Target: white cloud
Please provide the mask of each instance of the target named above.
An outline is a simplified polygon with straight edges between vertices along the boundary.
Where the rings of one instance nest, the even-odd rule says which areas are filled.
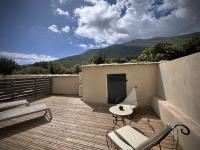
[[[78,46],[84,49],[91,49],[100,48],[108,46],[107,44],[79,44]]]
[[[89,2],[94,4],[98,2],[98,1],[102,1],[100,0],[84,0],[85,2]]]
[[[62,32],[68,33],[70,31],[70,27],[68,26],[64,26],[66,27],[62,27]]]
[[[17,63],[22,64],[30,64],[35,62],[46,61],[52,61],[57,59],[59,59],[51,56],[45,55],[30,54],[18,53],[6,52],[5,50],[4,52],[0,52],[0,57],[2,57],[15,60]]]
[[[53,31],[51,32],[59,33],[63,32],[68,33],[70,31],[70,27],[68,26],[62,27],[61,30],[56,26],[58,25],[52,25],[48,27],[48,30]]]
[[[48,31],[49,30],[56,33],[60,33],[62,32],[58,29],[57,25],[52,25],[48,27]]]
[[[61,8],[57,8],[56,10],[56,14],[59,15],[65,16],[69,16],[69,12],[67,11],[62,10]]]
[[[124,33],[123,29],[121,30],[117,23],[117,22],[120,18],[120,9],[115,5],[109,5],[108,2],[104,1],[98,1],[92,6],[87,6],[75,9],[75,14],[78,18],[78,27],[75,31],[75,34],[81,36],[88,37],[86,38],[94,39],[96,43],[103,43],[105,42],[109,44],[117,43],[119,38],[120,39],[126,39],[130,36],[125,32]]]
[[[64,4],[68,1],[70,0],[59,0],[60,4]]]
[[[52,0],[53,5],[54,4],[58,4],[57,3],[61,5],[65,4],[69,1],[72,1],[70,0]]]
[[[192,0],[174,0],[173,2],[170,0],[164,0],[162,4],[152,5],[157,1],[153,0],[117,0],[116,4],[110,4],[104,0],[83,0],[91,3],[90,6],[86,6],[75,9],[74,13],[78,20],[78,26],[75,30],[75,35],[93,39],[96,43],[103,44],[109,44],[119,43],[130,40],[138,38],[148,38],[156,36],[168,36],[180,34],[200,31],[200,1]],[[156,15],[161,15],[157,18]]]
[[[87,45],[85,44],[79,44],[78,46],[85,49],[87,48]]]

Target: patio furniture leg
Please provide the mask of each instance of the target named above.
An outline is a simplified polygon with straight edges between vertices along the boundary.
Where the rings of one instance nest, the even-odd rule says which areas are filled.
[[[120,120],[118,120],[118,116],[117,115],[113,115],[113,122],[114,126],[113,129],[115,129],[115,126],[121,127],[116,123]]]
[[[117,115],[113,115],[114,119],[113,117],[113,124],[114,122],[113,130],[117,124]]]
[[[48,109],[49,114],[50,118],[50,122],[51,121],[53,117],[50,109]]]
[[[45,112],[44,116],[48,119],[49,123],[51,121],[53,117],[52,116],[51,110],[49,109],[48,108]],[[50,116],[47,116],[47,112],[49,115]]]
[[[129,120],[129,124],[130,126],[132,121],[131,120],[131,115],[128,116],[128,117],[130,121]]]
[[[115,115],[113,115],[113,123],[116,124],[117,122],[117,116]]]
[[[160,150],[161,150],[161,144],[159,142],[159,146]]]
[[[117,124],[118,118],[116,114],[115,119],[115,124]]]
[[[27,103],[26,106],[30,106],[30,103]]]
[[[109,138],[108,139],[108,134],[106,134],[106,140],[108,149],[110,149],[110,147],[108,142]],[[107,133],[108,133],[108,132],[107,131]]]
[[[124,116],[122,116],[122,119],[123,125],[126,125],[126,121],[124,120]]]

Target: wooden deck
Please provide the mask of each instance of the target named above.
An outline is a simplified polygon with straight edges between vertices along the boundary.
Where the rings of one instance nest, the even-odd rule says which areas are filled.
[[[0,149],[3,150],[42,150],[40,149],[49,150],[55,149],[53,150],[84,149],[91,149],[98,150],[107,149],[106,138],[106,133],[109,129],[113,127],[112,119],[112,115],[108,111],[108,106],[98,106],[92,105],[85,103],[79,98],[60,96],[52,96],[33,102],[34,103],[44,103],[50,107],[52,111],[53,117],[52,121],[50,123],[46,121],[44,117],[37,117],[42,115],[41,113],[7,121],[1,122],[0,127]],[[132,121],[131,125],[139,129],[148,135],[154,134],[152,130],[147,123],[148,118],[156,131],[163,127],[163,123],[155,114],[152,110],[136,110],[132,117]],[[168,136],[161,144],[163,149],[170,150],[174,148],[174,144],[173,140],[171,136]],[[158,149],[158,147],[154,147],[153,149]]]

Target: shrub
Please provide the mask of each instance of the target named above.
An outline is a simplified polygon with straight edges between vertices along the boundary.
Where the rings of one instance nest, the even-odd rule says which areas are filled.
[[[180,53],[176,46],[175,47],[172,43],[166,42],[161,42],[157,43],[151,47],[149,48],[147,48],[143,51],[142,52],[138,57],[138,60],[141,61],[147,61],[154,62],[154,61],[156,62],[162,60],[171,60],[177,58],[180,54],[178,53]]]
[[[105,63],[106,59],[106,58],[105,54],[99,53],[98,53],[93,57],[92,62],[95,64],[101,64]]]
[[[8,75],[12,74],[13,71],[19,68],[19,65],[13,60],[4,58],[0,58],[0,74]]]
[[[31,66],[26,66],[24,67],[23,67],[20,69],[14,71],[13,74],[48,74],[48,70],[41,67]]]
[[[73,69],[73,73],[77,73],[81,72],[81,69],[79,65],[78,64],[74,66]]]
[[[196,37],[195,38],[191,38],[184,41],[182,45],[182,49],[183,55],[182,53],[183,56],[191,54],[198,52],[200,52],[200,38]]]

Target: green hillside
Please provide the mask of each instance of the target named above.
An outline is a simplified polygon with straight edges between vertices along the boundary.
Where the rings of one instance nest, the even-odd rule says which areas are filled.
[[[133,56],[138,54],[146,47],[144,46],[136,46],[138,45],[133,46],[131,45],[117,44],[105,48],[99,49],[95,49],[89,50],[79,55],[72,56],[64,58],[57,60],[57,61],[62,63],[65,64],[72,66],[76,64],[83,64],[89,62],[93,57],[96,53],[100,52],[105,54],[107,58],[121,57],[128,56]]]
[[[178,45],[184,40],[188,38],[195,37],[200,37],[200,32],[195,32],[197,33],[188,34],[179,36],[167,37],[158,37],[147,39],[140,39],[132,40],[132,41],[121,44],[116,44],[105,48],[97,49],[92,49],[85,52],[81,54],[63,58],[55,61],[62,63],[63,64],[64,64],[72,66],[76,64],[83,64],[89,62],[93,57],[96,53],[100,52],[105,54],[107,58],[123,57],[128,56],[136,56],[141,53],[141,51],[145,48],[149,47],[154,44],[158,42],[160,42],[169,41]]]

